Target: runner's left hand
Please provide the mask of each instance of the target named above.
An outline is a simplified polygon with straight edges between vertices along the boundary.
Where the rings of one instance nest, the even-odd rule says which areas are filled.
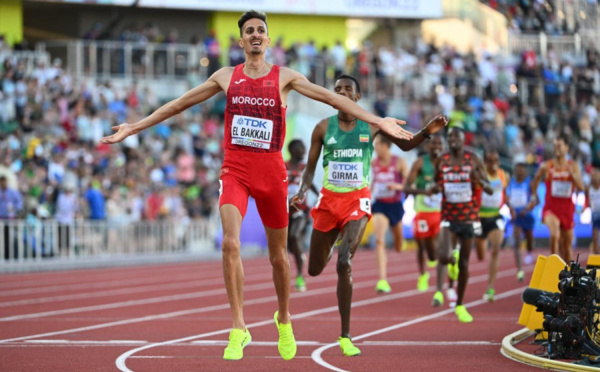
[[[448,118],[444,115],[439,114],[432,119],[431,119],[425,127],[424,130],[428,135],[434,134],[448,125]]]

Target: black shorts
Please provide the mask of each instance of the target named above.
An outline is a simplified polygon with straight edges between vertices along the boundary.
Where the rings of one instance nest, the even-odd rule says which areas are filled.
[[[442,221],[441,226],[442,228],[447,227],[451,232],[455,234],[459,237],[465,239],[473,238],[480,236],[481,232],[481,223],[478,221],[462,223],[458,222]]]
[[[505,223],[503,217],[500,215],[496,215],[498,216],[490,217],[480,218],[481,223],[482,231],[480,238],[486,239],[489,233],[497,229],[501,231],[505,231]]]

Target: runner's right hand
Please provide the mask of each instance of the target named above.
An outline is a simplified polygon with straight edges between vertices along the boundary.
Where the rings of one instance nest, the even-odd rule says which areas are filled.
[[[125,123],[118,125],[110,129],[118,131],[112,135],[104,137],[100,140],[100,143],[107,144],[112,144],[117,143],[122,141],[129,136],[135,133],[132,127],[132,124]]]

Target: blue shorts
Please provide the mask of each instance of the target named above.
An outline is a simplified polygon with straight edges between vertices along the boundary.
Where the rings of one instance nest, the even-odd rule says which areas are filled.
[[[517,218],[514,220],[512,222],[515,227],[519,227],[523,229],[525,231],[533,230],[535,223],[535,219],[533,215],[534,214],[529,213],[524,216],[519,216],[519,211],[517,211]]]
[[[600,229],[600,213],[596,214],[592,213],[592,228],[595,229]]]
[[[402,219],[404,214],[404,210],[402,201],[391,203],[381,202],[375,201],[372,206],[372,214],[380,213],[386,216],[389,220],[390,226],[396,226]]]

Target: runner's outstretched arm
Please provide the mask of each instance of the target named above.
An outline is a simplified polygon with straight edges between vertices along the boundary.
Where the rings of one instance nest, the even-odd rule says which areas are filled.
[[[133,124],[125,123],[112,127],[113,130],[117,130],[117,132],[100,140],[101,143],[112,144],[120,142],[129,136],[138,133],[167,119],[182,112],[186,109],[196,104],[203,102],[217,93],[223,90],[221,85],[224,78],[229,78],[230,67],[224,67],[216,72],[203,83],[185,93],[180,97],[165,104],[145,118]]]
[[[374,134],[374,138],[379,132],[391,141],[404,151],[408,151],[418,146],[432,135],[448,125],[448,119],[443,115],[438,115],[431,119],[425,127],[418,132],[410,139],[406,140],[407,139],[395,138],[390,136],[386,133],[382,131],[379,131]]]
[[[351,115],[368,123],[378,129],[388,134],[393,138],[409,140],[413,138],[413,134],[399,126],[405,124],[405,121],[389,117],[381,118],[366,111],[354,102],[348,98],[330,91],[323,87],[312,83],[303,75],[295,71],[288,68],[282,68],[282,70],[289,78],[289,89],[292,89],[307,97],[327,104],[341,111]]]

